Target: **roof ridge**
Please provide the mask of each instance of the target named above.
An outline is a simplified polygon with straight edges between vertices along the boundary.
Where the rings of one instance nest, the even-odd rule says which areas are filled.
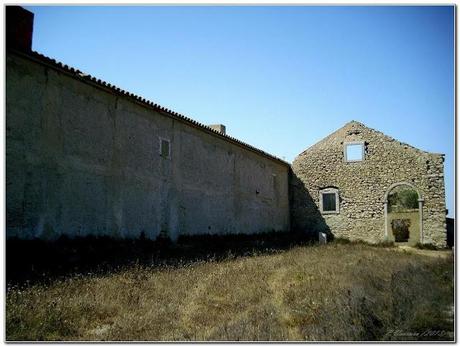
[[[372,132],[376,133],[386,138],[391,141],[393,141],[403,146],[409,147],[409,148],[424,154],[433,155],[438,155],[445,156],[441,153],[436,153],[423,150],[407,143],[401,141],[379,130],[372,128],[361,122],[355,120],[351,120],[342,126],[310,146],[303,151],[294,158],[294,161],[296,161],[298,157],[305,155],[308,152],[314,147],[334,136],[337,133],[342,130],[353,125],[357,125],[365,128]]]
[[[373,128],[368,126],[363,123],[355,121],[351,121],[344,126],[348,125],[353,122],[370,130],[383,136],[392,141],[396,142],[402,146],[406,146],[417,151],[421,152],[425,154],[436,155],[443,155],[445,154],[431,152],[419,148],[407,143],[401,141],[390,135],[388,135],[382,131]]]
[[[90,82],[107,89],[113,93],[117,93],[130,98],[146,106],[160,111],[164,114],[173,118],[195,126],[199,129],[204,130],[226,140],[237,144],[252,151],[263,155],[271,159],[279,162],[290,167],[290,164],[284,160],[279,158],[229,135],[220,133],[219,131],[211,128],[210,127],[191,118],[162,106],[154,102],[143,97],[122,89],[117,86],[95,77],[80,70],[46,56],[36,51],[25,52],[10,48],[7,48],[7,52],[10,51],[22,56],[23,56],[37,60],[42,63],[48,64],[57,69],[63,70],[73,77],[86,82]]]

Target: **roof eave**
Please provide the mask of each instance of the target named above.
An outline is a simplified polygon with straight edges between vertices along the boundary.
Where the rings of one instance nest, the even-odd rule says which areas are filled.
[[[243,148],[265,157],[271,160],[284,165],[290,168],[290,163],[228,135],[219,132],[211,128],[188,117],[161,106],[151,101],[124,90],[116,86],[96,78],[79,70],[56,61],[37,52],[33,51],[29,53],[10,48],[6,52],[12,52],[18,55],[26,58],[59,71],[75,79],[93,86],[120,97],[124,97],[137,104],[147,108],[152,109],[165,116],[169,117],[200,130]]]

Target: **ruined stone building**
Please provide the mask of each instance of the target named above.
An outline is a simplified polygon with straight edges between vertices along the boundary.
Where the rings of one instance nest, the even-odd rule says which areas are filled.
[[[292,229],[323,231],[337,237],[376,243],[387,241],[407,242],[410,246],[420,243],[429,243],[440,247],[446,244],[446,218],[443,164],[444,160],[443,155],[425,152],[391,138],[358,122],[352,121],[300,154],[292,164],[293,177],[291,183]],[[398,193],[407,201],[406,206],[398,206]],[[407,234],[399,239],[397,234],[398,228]]]
[[[180,235],[250,233],[297,230],[307,233],[327,232],[332,236],[376,242],[390,240],[412,244],[421,242],[444,246],[446,237],[443,166],[443,156],[427,153],[398,142],[357,122],[352,122],[300,154],[292,165],[227,135],[223,125],[207,126],[81,72],[31,50],[33,14],[18,7],[7,7],[6,98],[6,171],[7,237],[55,239],[61,235],[80,236],[91,235],[135,238],[142,235],[155,240],[160,234],[175,239]],[[401,208],[395,194],[401,191],[410,208]],[[413,197],[407,190],[415,192],[416,207]]]

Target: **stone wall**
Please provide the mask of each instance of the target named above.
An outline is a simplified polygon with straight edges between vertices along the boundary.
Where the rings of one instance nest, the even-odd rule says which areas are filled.
[[[7,173],[7,237],[54,239],[63,233],[70,236],[103,235],[124,238],[136,238],[142,234],[154,240],[161,232],[175,239],[180,234],[199,234],[254,233],[270,231],[285,231],[289,229],[288,177],[290,165],[230,141],[217,134],[199,128],[132,101],[129,97],[116,95],[96,85],[82,81],[57,68],[51,67],[22,54],[7,52],[6,106],[7,128],[6,133]],[[171,157],[161,157],[160,138],[170,140]]]
[[[325,231],[336,237],[378,243],[386,240],[385,229],[385,199],[387,191],[395,184],[405,182],[416,188],[422,197],[423,233],[423,243],[429,243],[443,248],[446,244],[446,217],[443,166],[443,156],[422,151],[393,139],[358,122],[352,121],[343,127],[303,152],[292,163],[291,196],[291,221],[293,229],[311,232]],[[325,214],[320,211],[320,191],[326,188],[337,188],[339,197],[339,213]],[[346,162],[344,156],[344,143],[364,141],[364,161]]]

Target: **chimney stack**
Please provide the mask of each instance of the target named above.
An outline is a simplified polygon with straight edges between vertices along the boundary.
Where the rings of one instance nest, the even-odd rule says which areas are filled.
[[[32,47],[32,40],[33,26],[34,14],[30,12],[19,6],[6,6],[6,46],[18,49],[24,51],[31,51]]]
[[[215,130],[225,135],[226,133],[226,127],[222,124],[210,124],[212,125],[208,125],[211,129]]]

